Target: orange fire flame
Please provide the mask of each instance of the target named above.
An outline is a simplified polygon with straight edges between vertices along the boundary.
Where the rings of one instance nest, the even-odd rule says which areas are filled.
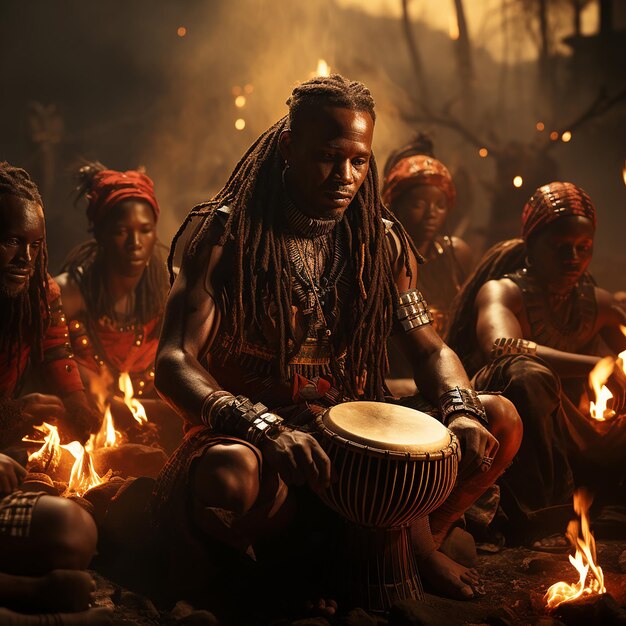
[[[71,472],[66,493],[72,493],[81,496],[90,489],[103,483],[104,482],[94,469],[93,460],[90,453],[76,440],[68,444],[60,446],[72,453],[75,459]]]
[[[42,466],[47,471],[54,472],[58,466],[61,456],[60,439],[57,427],[44,422],[42,425],[35,428],[45,436],[43,442],[37,441],[24,437],[23,441],[34,443],[43,443],[40,449],[29,455],[28,462],[30,464],[36,463]]]
[[[116,447],[120,445],[122,438],[121,434],[115,430],[114,424],[111,412],[110,405],[108,405],[105,411],[103,420],[99,432],[91,436],[86,446],[85,446],[90,453],[99,448]]]
[[[45,423],[36,429],[46,435],[40,449],[30,455],[28,461],[29,465],[35,463],[43,465],[46,472],[53,472],[58,467],[61,457],[61,448],[69,451],[75,459],[71,472],[66,494],[72,493],[81,496],[88,490],[104,482],[94,469],[93,462],[90,452],[83,447],[77,440],[67,444],[60,444],[60,437],[56,426]],[[35,441],[24,436],[23,440],[29,442]]]
[[[608,356],[600,360],[591,371],[589,375],[589,383],[595,395],[596,401],[590,401],[590,411],[591,417],[599,421],[604,421],[614,416],[615,412],[607,408],[607,402],[614,396],[605,384],[611,375],[615,366],[615,361],[612,357]]]
[[[131,379],[128,373],[122,372],[119,378],[119,389],[124,393],[124,402],[128,407],[136,421],[141,425],[145,424],[148,420],[144,407],[138,400],[134,398],[134,391]]]
[[[324,59],[320,58],[318,61],[316,70],[311,75],[311,77],[322,76],[329,76],[331,68],[328,64]]]
[[[595,541],[589,527],[588,511],[593,499],[590,493],[580,489],[575,492],[573,499],[575,512],[580,516],[580,520],[571,520],[566,531],[567,538],[576,550],[575,556],[569,556],[570,562],[579,573],[579,582],[571,584],[561,581],[556,583],[550,587],[544,597],[547,607],[552,610],[565,602],[570,602],[583,596],[606,594],[602,569],[596,562],[596,550]]]
[[[590,401],[590,411],[591,417],[599,421],[605,421],[615,416],[615,411],[607,408],[607,403],[613,396],[610,390],[606,387],[606,383],[616,367],[620,367],[626,375],[626,349],[618,355],[617,359],[607,356],[600,360],[589,374],[589,383],[595,395],[595,401]],[[626,336],[626,326],[621,325],[620,328],[621,332]]]

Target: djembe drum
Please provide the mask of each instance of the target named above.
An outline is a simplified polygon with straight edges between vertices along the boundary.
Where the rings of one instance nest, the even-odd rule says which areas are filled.
[[[327,410],[317,421],[319,440],[330,458],[337,480],[320,495],[323,501],[347,520],[346,559],[351,599],[372,611],[385,611],[395,600],[408,599],[423,600],[424,596],[413,553],[409,528],[411,523],[435,510],[449,495],[455,483],[458,465],[458,445],[456,437],[437,420],[424,413],[406,407],[379,402],[354,401],[341,404]]]

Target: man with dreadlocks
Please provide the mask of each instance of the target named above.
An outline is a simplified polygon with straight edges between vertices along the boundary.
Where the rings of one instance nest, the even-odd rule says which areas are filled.
[[[71,252],[56,280],[61,288],[65,311],[69,321],[70,338],[77,364],[94,403],[102,410],[105,403],[112,401],[112,410],[118,428],[135,424],[120,397],[121,374],[129,375],[135,396],[141,401],[151,422],[156,421],[161,429],[162,442],[174,449],[181,437],[181,421],[154,393],[154,362],[165,301],[169,287],[166,264],[158,243],[156,227],[160,211],[152,180],[145,174],[136,170],[114,171],[95,161],[85,164],[78,172],[79,187],[78,198],[86,197],[88,226],[95,237]]]
[[[173,242],[170,263],[178,236],[195,216],[201,219],[187,247],[167,304],[156,370],[156,388],[186,420],[186,437],[159,478],[153,504],[153,515],[176,557],[189,553],[202,554],[198,536],[211,537],[243,551],[255,546],[286,516],[293,495],[303,492],[285,485],[307,485],[313,490],[323,489],[331,479],[330,461],[312,434],[314,418],[329,406],[348,399],[385,400],[386,342],[395,320],[422,393],[441,410],[440,417],[460,438],[464,453],[461,483],[431,520],[434,542],[427,521],[414,530],[424,578],[441,592],[465,599],[472,596],[478,573],[456,563],[435,549],[454,519],[501,473],[514,455],[521,436],[517,415],[511,404],[495,396],[485,397],[485,407],[473,391],[457,357],[434,332],[426,303],[415,286],[418,254],[400,224],[381,202],[371,147],[375,116],[373,99],[365,86],[336,75],[311,80],[295,88],[288,103],[290,113],[261,135],[240,161],[224,188],[214,199],[193,209]]]
[[[525,206],[522,215],[522,239],[506,241],[493,247],[467,282],[454,311],[448,342],[458,353],[470,374],[475,374],[475,388],[501,392],[515,404],[524,424],[523,442],[514,463],[501,480],[502,504],[510,522],[509,533],[518,540],[530,540],[551,533],[551,522],[561,532],[570,510],[569,505],[573,491],[576,466],[585,467],[584,480],[591,480],[590,466],[612,465],[623,477],[626,422],[620,418],[599,423],[587,417],[589,405],[581,394],[590,372],[604,355],[617,354],[626,347],[626,340],[620,329],[626,319],[610,293],[597,287],[587,271],[592,256],[596,222],[596,210],[585,190],[571,183],[554,182],[538,188]],[[614,370],[607,383],[614,396],[608,405],[619,416],[626,409],[626,379],[618,366]],[[544,537],[534,546],[544,549],[558,549],[563,537]]]
[[[57,420],[62,434],[67,440],[78,439],[84,443],[93,424],[80,378],[67,340],[68,332],[59,298],[59,289],[48,275],[42,200],[36,186],[24,170],[2,162],[0,166],[0,317],[1,333],[0,366],[0,450],[16,443],[37,424]],[[20,491],[20,484],[27,472],[7,455],[0,453],[0,606],[35,611],[80,611],[73,615],[24,616],[0,607],[0,623],[24,626],[34,624],[100,624],[108,622],[108,611],[87,611],[95,585],[90,576],[84,572],[95,552],[97,534],[94,521],[84,509],[69,500],[36,492]],[[22,379],[28,364],[41,372],[54,395],[34,393],[18,397]]]

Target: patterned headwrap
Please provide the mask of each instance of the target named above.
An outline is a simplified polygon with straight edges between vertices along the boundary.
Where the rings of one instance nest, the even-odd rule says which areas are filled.
[[[525,206],[522,215],[522,237],[526,242],[530,236],[539,229],[546,226],[561,217],[570,216],[583,216],[592,221],[594,228],[596,227],[596,210],[588,194],[581,188],[571,183],[565,182],[553,182],[537,189]]]
[[[446,196],[449,210],[454,207],[456,199],[456,190],[449,171],[441,162],[433,157],[425,155],[412,155],[399,160],[388,173],[383,185],[383,201],[390,206],[405,191],[414,185],[430,185],[438,187]]]
[[[154,183],[147,175],[133,170],[122,172],[106,169],[95,173],[91,188],[87,196],[88,201],[87,216],[90,223],[95,226],[101,223],[115,205],[122,201],[130,199],[142,200],[148,203],[154,214],[155,221],[158,220],[160,209],[154,193]]]

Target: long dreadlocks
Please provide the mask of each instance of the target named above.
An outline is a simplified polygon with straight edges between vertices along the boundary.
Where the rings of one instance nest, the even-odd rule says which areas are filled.
[[[488,250],[479,264],[466,282],[463,288],[457,295],[451,307],[449,330],[445,342],[456,352],[469,374],[473,375],[481,365],[475,357],[477,352],[475,299],[481,287],[488,281],[500,279],[505,275],[517,271],[525,266],[526,246],[522,239],[513,239],[498,243]]]
[[[107,217],[101,220],[93,222],[90,226],[95,238],[80,245],[71,251],[66,258],[61,271],[68,272],[74,276],[80,271],[80,286],[89,319],[96,320],[105,317],[115,320],[114,303],[107,290],[105,278],[104,249],[99,243],[107,225]],[[168,290],[168,277],[164,257],[165,246],[157,242],[152,254],[150,261],[145,269],[135,290],[135,322],[143,326],[162,314]],[[88,196],[92,190],[95,175],[108,169],[100,162],[88,162],[81,167],[77,175],[77,188],[76,203]]]
[[[277,306],[277,345],[279,373],[284,380],[288,377],[288,361],[298,348],[290,323],[291,305],[291,270],[283,227],[284,190],[282,184],[283,159],[279,151],[279,137],[284,130],[296,128],[304,116],[321,107],[339,107],[368,113],[375,119],[374,102],[368,89],[360,82],[352,82],[337,74],[315,78],[296,87],[288,101],[289,113],[260,136],[240,160],[224,187],[214,198],[193,208],[174,237],[168,260],[171,275],[177,241],[193,218],[201,217],[200,224],[188,243],[185,253],[188,259],[197,259],[198,251],[205,243],[218,208],[228,206],[230,210],[219,245],[233,238],[235,247],[232,285],[232,341],[228,351],[238,355],[249,329],[258,328],[266,313],[262,295],[269,293]],[[344,217],[359,294],[351,307],[345,335],[349,340],[344,370],[340,371],[336,362],[330,363],[336,380],[342,382],[342,391],[352,397],[358,397],[358,382],[366,371],[365,395],[370,398],[382,399],[385,393],[386,348],[385,339],[391,332],[394,303],[397,293],[391,272],[391,262],[385,239],[384,218],[393,221],[400,236],[406,271],[410,276],[409,247],[419,257],[404,230],[380,199],[376,162],[372,155],[367,176]]]
[[[43,357],[43,339],[49,323],[49,310],[46,293],[48,288],[47,271],[48,256],[44,237],[35,268],[34,274],[29,281],[28,289],[14,298],[6,299],[0,311],[0,326],[2,333],[0,340],[0,352],[7,355],[7,364],[17,356],[17,367],[20,372],[22,351],[25,335],[33,338],[29,343],[34,354]],[[24,169],[15,167],[6,162],[0,162],[0,203],[5,196],[12,196],[44,206],[38,188]]]

